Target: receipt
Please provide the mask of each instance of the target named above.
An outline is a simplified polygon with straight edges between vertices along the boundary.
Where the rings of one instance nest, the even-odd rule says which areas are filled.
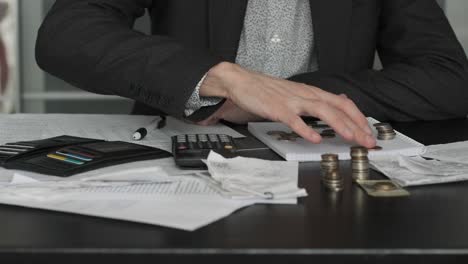
[[[435,184],[461,181],[468,180],[468,167],[464,164],[434,160],[426,160],[421,157],[413,157],[396,156],[383,160],[372,160],[371,165],[376,169],[384,174],[391,179],[395,181],[402,186],[413,186]]]
[[[237,157],[232,159],[226,159],[215,152],[211,152],[206,161],[211,178],[217,182],[224,191],[222,194],[234,199],[245,199],[260,198],[273,200],[280,199],[289,199],[307,196],[306,190],[298,188],[298,162],[272,161],[250,158]]]
[[[439,160],[444,161],[461,163],[468,164],[468,140],[463,142],[459,142],[447,144],[437,145],[428,146],[426,152],[422,155],[425,157]]]
[[[441,177],[446,176],[451,176],[455,175],[468,174],[468,164],[435,160],[427,160],[419,156],[413,157],[404,157],[400,156],[398,159],[400,166],[406,168],[414,173],[421,174],[439,176]]]

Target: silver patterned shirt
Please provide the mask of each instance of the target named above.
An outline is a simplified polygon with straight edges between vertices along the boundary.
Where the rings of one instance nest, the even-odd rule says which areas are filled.
[[[318,66],[314,43],[314,34],[309,0],[249,0],[246,12],[243,29],[241,34],[237,56],[236,63],[247,69],[263,73],[272,76],[284,79],[305,72],[312,72],[318,70]],[[202,107],[214,105],[220,102],[221,98],[205,97],[199,97],[199,91],[200,87],[203,82],[203,78],[187,103],[185,114],[189,116]]]

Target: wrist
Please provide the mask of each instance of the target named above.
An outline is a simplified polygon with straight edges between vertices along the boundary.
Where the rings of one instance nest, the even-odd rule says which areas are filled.
[[[237,71],[238,65],[228,62],[222,62],[209,70],[200,88],[200,96],[209,97],[214,97],[229,98],[230,90],[229,80]]]

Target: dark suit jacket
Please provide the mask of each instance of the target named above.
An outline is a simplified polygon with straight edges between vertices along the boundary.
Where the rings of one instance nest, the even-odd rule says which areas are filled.
[[[44,22],[39,33],[36,52],[38,64],[45,70],[83,89],[97,93],[118,95],[136,100],[138,114],[149,114],[159,109],[177,117],[183,117],[184,106],[196,85],[208,70],[221,61],[234,61],[243,24],[247,0],[57,0]],[[468,114],[468,63],[465,55],[442,11],[434,0],[310,0],[320,71],[293,76],[292,80],[317,86],[330,92],[347,94],[365,114],[383,120],[422,120],[464,117]],[[152,18],[152,37],[131,30],[134,20],[142,15],[148,9]],[[376,49],[384,65],[384,70],[378,71],[372,69]],[[197,119],[205,117],[214,111],[213,108],[198,112]]]

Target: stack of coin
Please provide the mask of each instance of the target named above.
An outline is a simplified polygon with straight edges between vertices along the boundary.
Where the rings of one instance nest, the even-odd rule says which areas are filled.
[[[322,181],[326,188],[332,191],[338,192],[344,190],[344,179],[340,176],[339,171],[339,162],[338,155],[334,154],[323,154],[321,163],[322,175]]]
[[[370,171],[370,165],[368,155],[368,149],[364,147],[356,146],[351,148],[351,154],[350,152],[351,157],[352,175],[354,181],[363,180],[367,180],[369,179]]]
[[[386,123],[378,123],[373,126],[377,128],[378,134],[377,138],[380,140],[393,140],[396,136],[397,135],[393,128],[390,124]]]

